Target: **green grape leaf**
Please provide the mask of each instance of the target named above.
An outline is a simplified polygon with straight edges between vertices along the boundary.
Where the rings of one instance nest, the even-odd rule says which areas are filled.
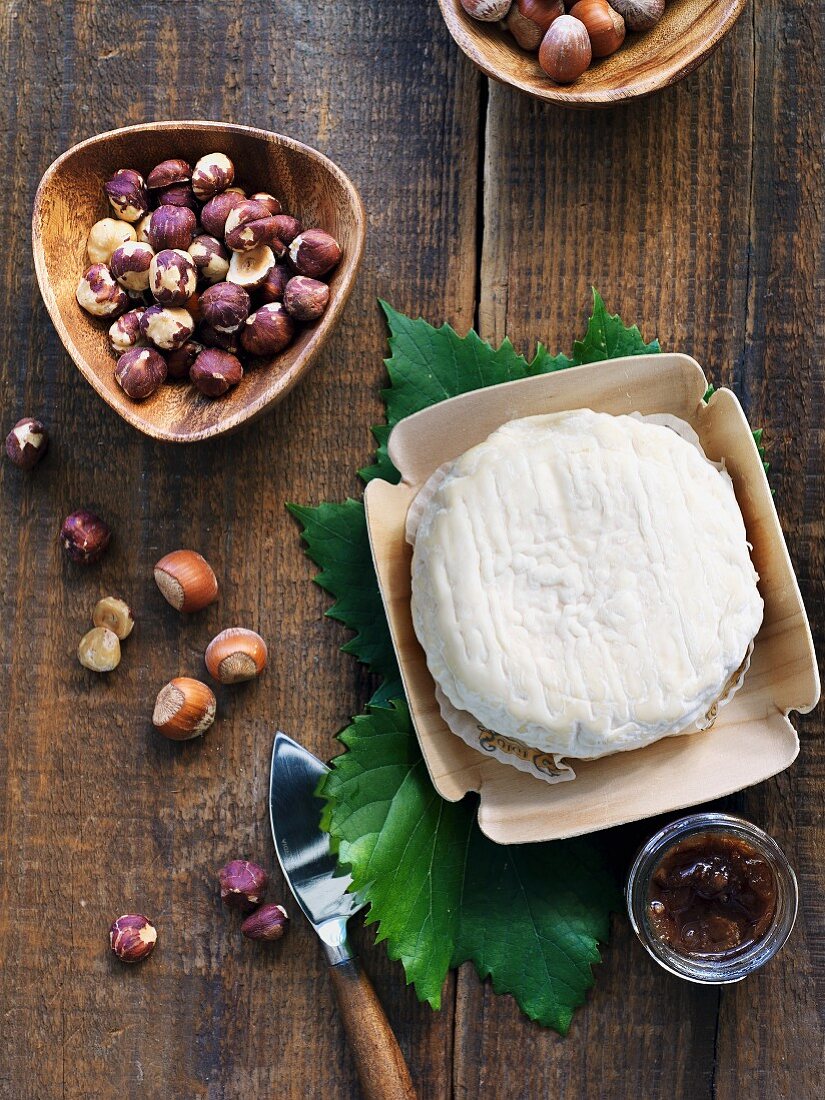
[[[593,310],[584,339],[574,342],[573,358],[576,365],[596,362],[608,359],[641,354],[657,353],[661,350],[657,339],[646,345],[636,324],[627,328],[618,315],[609,315],[600,294],[593,288]]]

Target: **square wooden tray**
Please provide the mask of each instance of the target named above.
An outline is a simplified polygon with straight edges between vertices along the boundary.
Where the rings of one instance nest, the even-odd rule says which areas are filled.
[[[397,486],[376,479],[366,488],[365,503],[372,554],[412,717],[432,781],[443,798],[455,802],[472,790],[480,794],[479,826],[493,841],[506,844],[543,841],[591,832],[717,798],[766,779],[788,767],[798,754],[798,737],[787,716],[790,710],[808,712],[819,700],[820,683],[809,625],[762,464],[741,406],[731,390],[717,390],[706,406],[702,399],[708,384],[700,365],[683,354],[657,354],[609,361],[475,391],[438,404],[402,421],[392,433],[388,450],[403,479]],[[435,469],[483,440],[505,422],[520,417],[583,407],[614,414],[671,412],[694,427],[709,458],[726,461],[744,517],[766,614],[744,684],[709,731],[665,739],[644,748],[589,761],[575,761],[576,780],[554,786],[487,757],[463,743],[443,722],[435,697],[435,686],[413,629],[410,610],[412,549],[405,540],[405,519],[410,502]]]

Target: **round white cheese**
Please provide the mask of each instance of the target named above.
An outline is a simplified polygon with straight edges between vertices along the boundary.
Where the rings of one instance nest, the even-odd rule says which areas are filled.
[[[708,460],[698,446],[663,424],[583,410],[512,420],[433,477],[420,495],[413,555],[412,614],[431,674],[454,707],[469,713],[487,728],[543,750],[578,758],[593,758],[636,747],[697,726],[737,672],[762,621],[763,608],[741,514],[729,475]]]

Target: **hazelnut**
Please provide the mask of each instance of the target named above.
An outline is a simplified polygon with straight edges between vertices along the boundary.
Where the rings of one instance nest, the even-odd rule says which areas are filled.
[[[276,264],[269,273],[259,289],[260,297],[264,303],[268,303],[282,300],[285,288],[292,276],[292,271],[284,264]]]
[[[234,167],[230,159],[222,153],[213,153],[200,158],[195,165],[192,174],[192,187],[196,197],[202,202],[211,198],[216,194],[223,191],[233,183],[234,177]]]
[[[263,204],[250,199],[242,199],[229,211],[224,228],[224,236],[227,236],[240,226],[250,222],[272,217],[267,207]]]
[[[114,317],[128,309],[129,300],[125,291],[115,280],[108,266],[101,263],[91,265],[79,282],[76,292],[77,303],[88,313],[98,317]]]
[[[169,553],[157,562],[154,568],[154,579],[163,596],[172,607],[181,612],[188,613],[199,611],[216,601],[218,597],[218,583],[212,568],[201,555],[194,551],[184,549]]]
[[[248,294],[242,287],[230,282],[219,282],[204,290],[200,300],[201,313],[205,322],[217,332],[232,333],[242,325],[249,315],[250,302]]]
[[[289,919],[286,911],[283,906],[275,904],[268,904],[260,907],[243,921],[241,925],[241,932],[247,939],[270,942],[282,938],[289,926]]]
[[[109,938],[111,950],[123,962],[134,963],[145,959],[153,950],[157,941],[157,930],[148,918],[140,914],[125,914],[116,919],[110,927]]]
[[[31,470],[44,456],[48,446],[48,431],[40,421],[30,417],[26,417],[17,422],[6,437],[5,444],[6,453],[10,461],[20,469]]]
[[[665,7],[665,0],[610,0],[610,6],[616,10],[624,19],[628,30],[635,32],[642,32],[650,30],[662,17]]]
[[[108,333],[110,348],[119,355],[141,344],[144,338],[140,328],[140,319],[145,311],[143,308],[135,308],[121,315],[111,326]]]
[[[328,305],[330,294],[329,286],[321,281],[302,276],[296,276],[287,283],[284,291],[283,304],[288,313],[297,320],[306,322],[315,320],[322,316]]]
[[[197,326],[202,317],[200,307],[200,295],[196,290],[187,300],[185,304],[185,308]]]
[[[249,197],[253,200],[266,207],[271,216],[281,214],[282,210],[281,204],[277,198],[271,194],[266,192],[257,192]]]
[[[126,394],[133,400],[143,400],[155,392],[166,381],[167,371],[166,362],[162,355],[152,347],[135,347],[120,355],[115,370],[115,379]]]
[[[221,899],[230,907],[249,910],[258,905],[265,895],[268,885],[268,876],[265,870],[254,863],[244,860],[233,860],[221,868],[218,873]]]
[[[143,178],[138,172],[132,169],[119,169],[111,179],[107,181],[104,187],[112,207],[119,219],[132,223],[139,221],[149,209],[148,198]]]
[[[620,48],[625,38],[626,30],[623,18],[604,0],[580,0],[572,8],[570,14],[584,23],[590,38],[593,57],[600,58],[608,56]]]
[[[166,353],[167,373],[168,378],[176,380],[188,379],[191,367],[204,348],[204,345],[194,340],[189,340],[179,348]]]
[[[267,648],[263,639],[254,631],[243,628],[228,628],[217,635],[209,644],[205,653],[205,661],[207,669],[212,677],[223,684],[231,684],[253,679],[261,674],[267,663]]]
[[[152,213],[148,231],[151,243],[156,252],[168,249],[187,249],[196,233],[197,219],[195,213],[186,207],[165,205],[159,207]]]
[[[109,262],[110,271],[119,284],[127,290],[139,292],[145,291],[149,285],[149,270],[154,254],[151,246],[135,241],[131,241],[120,246],[113,253]]]
[[[85,634],[79,643],[77,654],[80,664],[91,671],[100,672],[109,672],[115,669],[120,662],[121,656],[120,643],[116,633],[104,626],[96,626]]]
[[[61,527],[60,540],[65,551],[71,560],[80,564],[91,564],[99,560],[105,552],[111,539],[111,532],[107,524],[95,514],[87,510],[79,510],[66,517]]]
[[[136,228],[126,222],[113,218],[105,218],[96,222],[90,230],[86,247],[89,259],[92,264],[108,264],[112,253],[125,242],[137,240]]]
[[[190,379],[201,393],[212,398],[221,396],[240,382],[243,376],[243,367],[239,359],[231,353],[213,348],[207,348],[198,356],[190,370]]]
[[[225,192],[221,193],[231,194],[235,194],[239,196],[244,199],[247,198],[247,191],[242,187],[238,185],[233,185],[233,186],[226,188]]]
[[[202,321],[198,327],[198,338],[203,345],[208,348],[216,348],[236,354],[239,348],[239,341],[238,332],[228,333],[219,332],[207,323]]]
[[[554,19],[566,12],[563,0],[515,0],[506,21],[507,28],[522,48],[531,51],[537,51],[545,34]]]
[[[225,280],[229,267],[229,252],[217,238],[204,234],[196,237],[189,247],[188,251],[198,271],[199,276],[211,284]]]
[[[178,183],[162,189],[157,192],[158,206],[173,206],[191,209],[196,212],[198,207],[191,185],[187,183]]]
[[[140,242],[151,246],[150,228],[152,216],[152,213],[148,213],[133,227],[136,232],[136,239]],[[125,225],[126,223],[119,223]]]
[[[340,262],[341,252],[339,245],[331,235],[321,230],[311,229],[295,237],[289,246],[289,258],[298,273],[314,278],[320,278],[332,270]]]
[[[262,244],[249,251],[241,252],[233,252],[227,277],[227,282],[235,284],[248,290],[255,289],[265,281],[269,273],[275,265],[276,259],[272,248],[266,244]]]
[[[547,75],[556,82],[564,84],[574,82],[588,67],[592,59],[592,50],[589,36],[585,26],[580,20],[566,14],[554,20],[542,41],[539,51],[539,63]]]
[[[119,640],[124,640],[130,635],[134,627],[134,619],[131,609],[123,600],[113,597],[104,597],[96,603],[92,617],[95,627],[107,628],[116,635]]]
[[[511,0],[461,0],[461,4],[465,12],[473,18],[480,21],[494,22],[502,19],[506,16],[511,4]]]
[[[140,318],[140,325],[143,335],[159,350],[171,350],[179,348],[190,339],[194,332],[194,321],[186,309],[165,307],[160,305],[155,305],[147,308]]]
[[[197,269],[189,253],[180,249],[164,249],[152,258],[149,274],[149,289],[159,304],[166,306],[184,306],[195,291],[197,284]]]
[[[229,213],[244,200],[244,195],[233,190],[228,190],[217,195],[208,201],[201,210],[201,224],[208,233],[218,238],[224,238],[225,226]]]
[[[146,187],[152,190],[165,188],[175,184],[190,181],[192,174],[192,169],[185,160],[178,158],[172,158],[163,161],[152,169],[146,179]]]
[[[262,218],[252,220],[237,226],[227,233],[225,238],[228,246],[233,252],[248,252],[262,244],[276,245],[279,251],[284,247],[277,235],[274,217],[268,215]]]
[[[255,356],[266,357],[277,354],[286,348],[292,342],[296,326],[281,302],[272,302],[264,305],[248,318],[241,333],[241,344],[244,350]]]
[[[275,225],[278,237],[284,246],[284,251],[289,245],[303,230],[302,224],[295,218],[289,215],[277,215]]]
[[[172,680],[160,690],[156,699],[152,720],[155,727],[165,736],[173,740],[187,740],[201,735],[213,724],[216,710],[216,699],[210,688],[200,681],[186,677],[179,677]]]

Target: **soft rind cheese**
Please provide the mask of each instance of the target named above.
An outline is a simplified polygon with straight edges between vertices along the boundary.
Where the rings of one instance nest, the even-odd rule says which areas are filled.
[[[708,460],[699,447],[669,427],[636,418],[580,410],[513,420],[439,472],[422,491],[414,538],[411,615],[431,673],[454,708],[468,712],[487,728],[548,752],[581,759],[638,747],[698,725],[737,673],[762,622],[763,607],[742,518],[729,475]]]

